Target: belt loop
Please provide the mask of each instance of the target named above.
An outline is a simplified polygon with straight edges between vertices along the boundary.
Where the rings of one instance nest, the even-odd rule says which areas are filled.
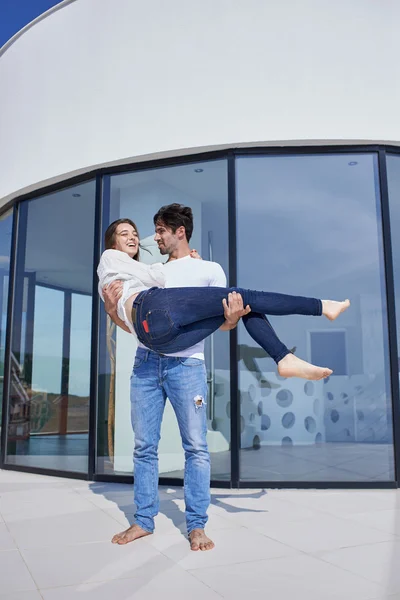
[[[149,350],[146,350],[146,354],[144,360],[146,362],[147,362],[149,355]]]

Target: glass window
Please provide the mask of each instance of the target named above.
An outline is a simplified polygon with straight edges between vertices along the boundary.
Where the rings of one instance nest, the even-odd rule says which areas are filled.
[[[194,216],[194,230],[190,245],[199,251],[203,259],[219,262],[228,276],[227,162],[222,160],[141,171],[104,178],[104,230],[114,220],[125,217],[132,219],[137,225],[141,238],[141,260],[149,264],[158,261],[165,262],[166,257],[161,256],[154,240],[153,216],[161,206],[176,202],[191,206]],[[132,473],[133,435],[130,420],[130,376],[137,343],[135,337],[107,323],[104,311],[101,306],[100,367],[98,425],[98,451],[97,472]],[[206,363],[208,374],[208,440],[212,464],[212,478],[220,480],[230,479],[230,422],[228,409],[230,397],[229,334],[217,331],[206,343]],[[164,414],[159,449],[159,467],[161,477],[183,477],[184,458],[179,431],[171,405],[167,400]]]
[[[1,431],[1,423],[3,400],[4,363],[5,357],[5,347],[6,331],[8,300],[9,276],[11,246],[12,224],[13,220],[12,211],[8,211],[0,216],[0,433]]]
[[[400,155],[386,155],[387,163],[387,169],[390,215],[393,264],[395,294],[396,316],[398,353],[400,357],[400,264],[400,173]],[[399,364],[399,373],[400,371],[400,362]]]
[[[327,380],[310,382],[296,378],[284,379],[277,374],[276,365],[240,325],[241,479],[257,481],[385,481],[394,479],[391,396],[388,367],[387,324],[377,159],[375,154],[244,157],[237,160],[238,234],[238,284],[244,287],[313,297],[352,300],[351,308],[332,323],[321,317],[289,316],[271,318],[271,323],[284,343],[300,358],[333,368],[335,373]]]
[[[94,216],[95,208],[95,182],[91,181],[20,204],[16,264],[16,275],[12,339],[11,372],[6,463],[67,471],[87,472],[89,408],[91,305],[93,277]]]

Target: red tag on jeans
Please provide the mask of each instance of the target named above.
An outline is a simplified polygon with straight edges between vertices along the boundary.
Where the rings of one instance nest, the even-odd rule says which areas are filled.
[[[144,329],[146,333],[149,333],[149,329],[148,324],[146,320],[145,320],[141,322],[143,323],[142,324]]]

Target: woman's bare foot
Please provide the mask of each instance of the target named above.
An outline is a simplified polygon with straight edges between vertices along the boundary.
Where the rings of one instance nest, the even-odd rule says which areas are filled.
[[[322,300],[322,314],[332,321],[334,320],[343,312],[350,306],[350,302],[347,298],[346,300],[341,302],[328,300]]]
[[[115,544],[123,545],[133,541],[151,534],[151,533],[143,529],[138,525],[134,524],[126,530],[115,535],[112,539],[112,543]]]
[[[319,380],[327,377],[331,375],[333,371],[331,369],[323,367],[319,367],[300,359],[292,354],[287,354],[278,364],[278,373],[283,377],[289,378],[290,377],[297,377],[309,380]]]
[[[191,550],[196,551],[200,550],[204,551],[213,549],[215,545],[206,535],[204,529],[194,529],[190,532],[189,537]]]

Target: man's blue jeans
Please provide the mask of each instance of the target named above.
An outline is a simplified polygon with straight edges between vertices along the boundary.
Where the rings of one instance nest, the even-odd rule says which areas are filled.
[[[188,533],[197,528],[204,528],[208,518],[206,513],[210,502],[210,459],[206,439],[207,430],[206,409],[207,381],[204,361],[194,358],[167,357],[139,347],[136,354],[131,379],[131,412],[132,424],[135,437],[134,458],[134,494],[136,506],[135,523],[150,533],[154,530],[154,518],[159,510],[158,485],[158,448],[162,419],[167,396],[176,414],[185,456],[184,493],[186,508],[186,520]]]

